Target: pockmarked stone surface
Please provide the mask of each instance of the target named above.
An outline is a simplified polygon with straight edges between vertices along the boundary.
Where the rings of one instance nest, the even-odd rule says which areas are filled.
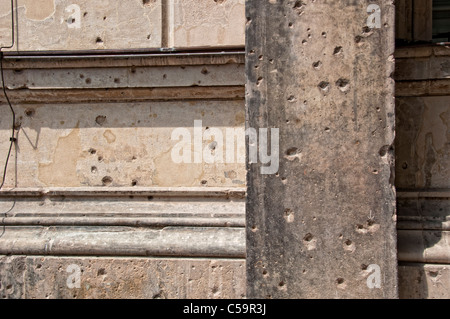
[[[247,31],[247,117],[249,127],[257,128],[279,129],[279,147],[272,150],[279,153],[279,170],[271,174],[262,174],[263,163],[249,164],[247,178],[248,192],[247,209],[247,298],[397,298],[396,217],[394,179],[394,82],[392,75],[394,68],[394,7],[391,1],[269,1],[249,0],[246,7]],[[271,144],[276,146],[276,138]]]
[[[15,42],[12,51],[89,50],[152,49],[157,51],[163,48],[177,48],[235,46],[243,46],[245,42],[245,8],[243,0],[214,1],[210,0],[134,0],[121,1],[51,0],[18,0],[14,8],[15,24]],[[8,48],[11,44],[12,33],[11,20],[11,2],[6,0],[0,2],[0,45]]]
[[[142,299],[235,299],[245,297],[245,260],[201,259],[159,259],[137,258],[54,257],[42,256],[0,256],[0,299]]]

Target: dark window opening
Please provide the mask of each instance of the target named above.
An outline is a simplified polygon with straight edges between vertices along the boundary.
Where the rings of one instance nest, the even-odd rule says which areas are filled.
[[[432,36],[433,42],[450,42],[450,0],[433,0],[432,25]]]

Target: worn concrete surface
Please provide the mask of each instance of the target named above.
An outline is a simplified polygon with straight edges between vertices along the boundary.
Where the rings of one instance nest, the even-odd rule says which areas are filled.
[[[165,259],[131,258],[62,257],[32,256],[0,256],[0,299],[7,299],[127,299],[220,299],[231,298],[236,299],[245,297],[245,260],[215,259]]]
[[[449,288],[450,284],[450,269],[449,265],[428,264],[416,263],[401,263],[399,266],[399,297],[402,299],[450,299],[450,292]]]
[[[399,217],[398,230],[399,285],[401,298],[421,298],[425,299],[448,298],[450,279],[448,268],[450,261],[449,251],[450,209],[450,173],[448,169],[450,162],[450,150],[449,146],[450,132],[449,128],[450,116],[449,102],[450,88],[448,84],[450,55],[449,47],[423,46],[421,47],[401,48],[396,51],[396,113],[397,117],[396,158],[396,185],[398,189],[398,213]]]
[[[5,72],[5,81],[17,114],[16,123],[18,141],[8,169],[5,187],[79,187],[83,186],[160,187],[206,186],[213,187],[241,187],[245,185],[245,173],[244,158],[239,159],[238,154],[245,154],[244,133],[245,110],[243,96],[244,70],[239,58],[230,56],[224,61],[203,55],[183,59],[177,56],[163,59],[169,65],[163,66],[160,57],[128,59],[111,68],[100,61],[96,69],[82,59],[76,66],[70,59],[48,64],[48,60],[22,62],[21,69],[10,64]],[[186,128],[190,133],[192,152],[196,151],[194,144],[194,123],[197,119],[202,122],[200,147],[214,154],[216,146],[224,155],[214,163],[195,163],[193,154],[190,163],[176,163],[172,158],[172,150],[180,141],[179,135],[172,139],[172,132],[178,128]],[[0,152],[7,154],[11,119],[9,108],[0,108]],[[227,128],[241,134],[227,146]],[[223,136],[222,144],[219,137],[214,135],[212,129],[219,129]],[[234,161],[227,161],[225,157],[234,151]]]
[[[243,46],[245,42],[245,0],[220,0],[216,1],[208,0],[197,0],[193,1],[177,0],[169,0],[169,3],[173,2],[174,13],[173,14],[173,47],[194,47],[217,46]]]
[[[244,4],[243,0],[214,1],[210,0],[138,0],[116,1],[54,0],[17,0],[16,5],[17,17],[16,44],[13,49],[23,51],[121,49],[149,49],[191,47],[244,46],[245,21]],[[9,0],[1,0],[0,5],[0,44],[7,47],[11,42],[11,12]]]
[[[16,59],[10,58],[5,61],[5,79],[16,114],[17,142],[10,160],[5,187],[0,192],[0,226],[0,252],[8,256],[0,260],[0,298],[241,298],[245,293],[245,203],[245,165],[236,158],[231,163],[175,163],[171,155],[172,149],[180,140],[172,140],[172,132],[177,128],[185,128],[194,137],[194,120],[202,120],[201,135],[214,128],[221,130],[225,139],[227,129],[245,130],[243,54],[192,54],[160,56],[148,55],[122,58]],[[11,115],[2,96],[0,114],[0,154],[7,154]],[[76,289],[67,288],[67,266],[79,265],[81,273],[81,287]],[[218,136],[210,135],[200,142],[201,151],[212,153],[220,146]],[[233,152],[245,154],[244,137],[235,139]]]
[[[394,70],[394,8],[391,1],[378,1],[381,11],[380,29],[367,27],[369,2],[362,1],[305,1],[263,1],[247,1],[247,101],[249,126],[257,128],[280,128],[280,167],[277,174],[261,175],[260,164],[249,166],[247,212],[247,297],[268,298],[397,298],[396,218],[395,207],[393,142],[395,121],[394,110],[394,83],[391,77]],[[375,265],[380,266],[381,284],[377,287],[367,285]]]

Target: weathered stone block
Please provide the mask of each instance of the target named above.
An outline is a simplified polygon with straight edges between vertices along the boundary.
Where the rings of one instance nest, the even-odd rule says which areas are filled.
[[[16,299],[20,298],[33,299],[146,299],[212,299],[243,298],[245,294],[245,261],[240,259],[232,260],[215,259],[211,260],[203,259],[158,259],[136,258],[111,258],[63,257],[59,258],[38,256],[23,257],[19,256],[0,256],[0,299]]]
[[[393,148],[395,120],[394,109],[394,82],[391,77],[394,70],[394,8],[391,1],[307,1],[269,1],[249,0],[247,4],[247,86],[248,126],[255,128],[279,128],[279,171],[275,174],[261,175],[261,163],[249,165],[248,175],[247,224],[247,296],[264,298],[397,298],[396,227]],[[379,282],[372,281],[378,275]]]

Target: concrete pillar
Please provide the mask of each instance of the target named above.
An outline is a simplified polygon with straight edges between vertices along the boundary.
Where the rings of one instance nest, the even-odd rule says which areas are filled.
[[[395,11],[392,1],[274,0],[248,0],[246,4],[247,96],[247,125],[258,133],[260,153],[256,162],[254,154],[255,140],[249,135],[248,154],[255,163],[248,164],[247,237],[247,298],[397,298],[396,217],[394,179],[394,83],[392,76],[394,69],[394,21]],[[264,160],[264,128],[268,128],[269,151],[272,147],[272,163]],[[274,163],[277,150],[279,157],[278,170],[260,169]],[[274,128],[279,130],[279,146]]]

